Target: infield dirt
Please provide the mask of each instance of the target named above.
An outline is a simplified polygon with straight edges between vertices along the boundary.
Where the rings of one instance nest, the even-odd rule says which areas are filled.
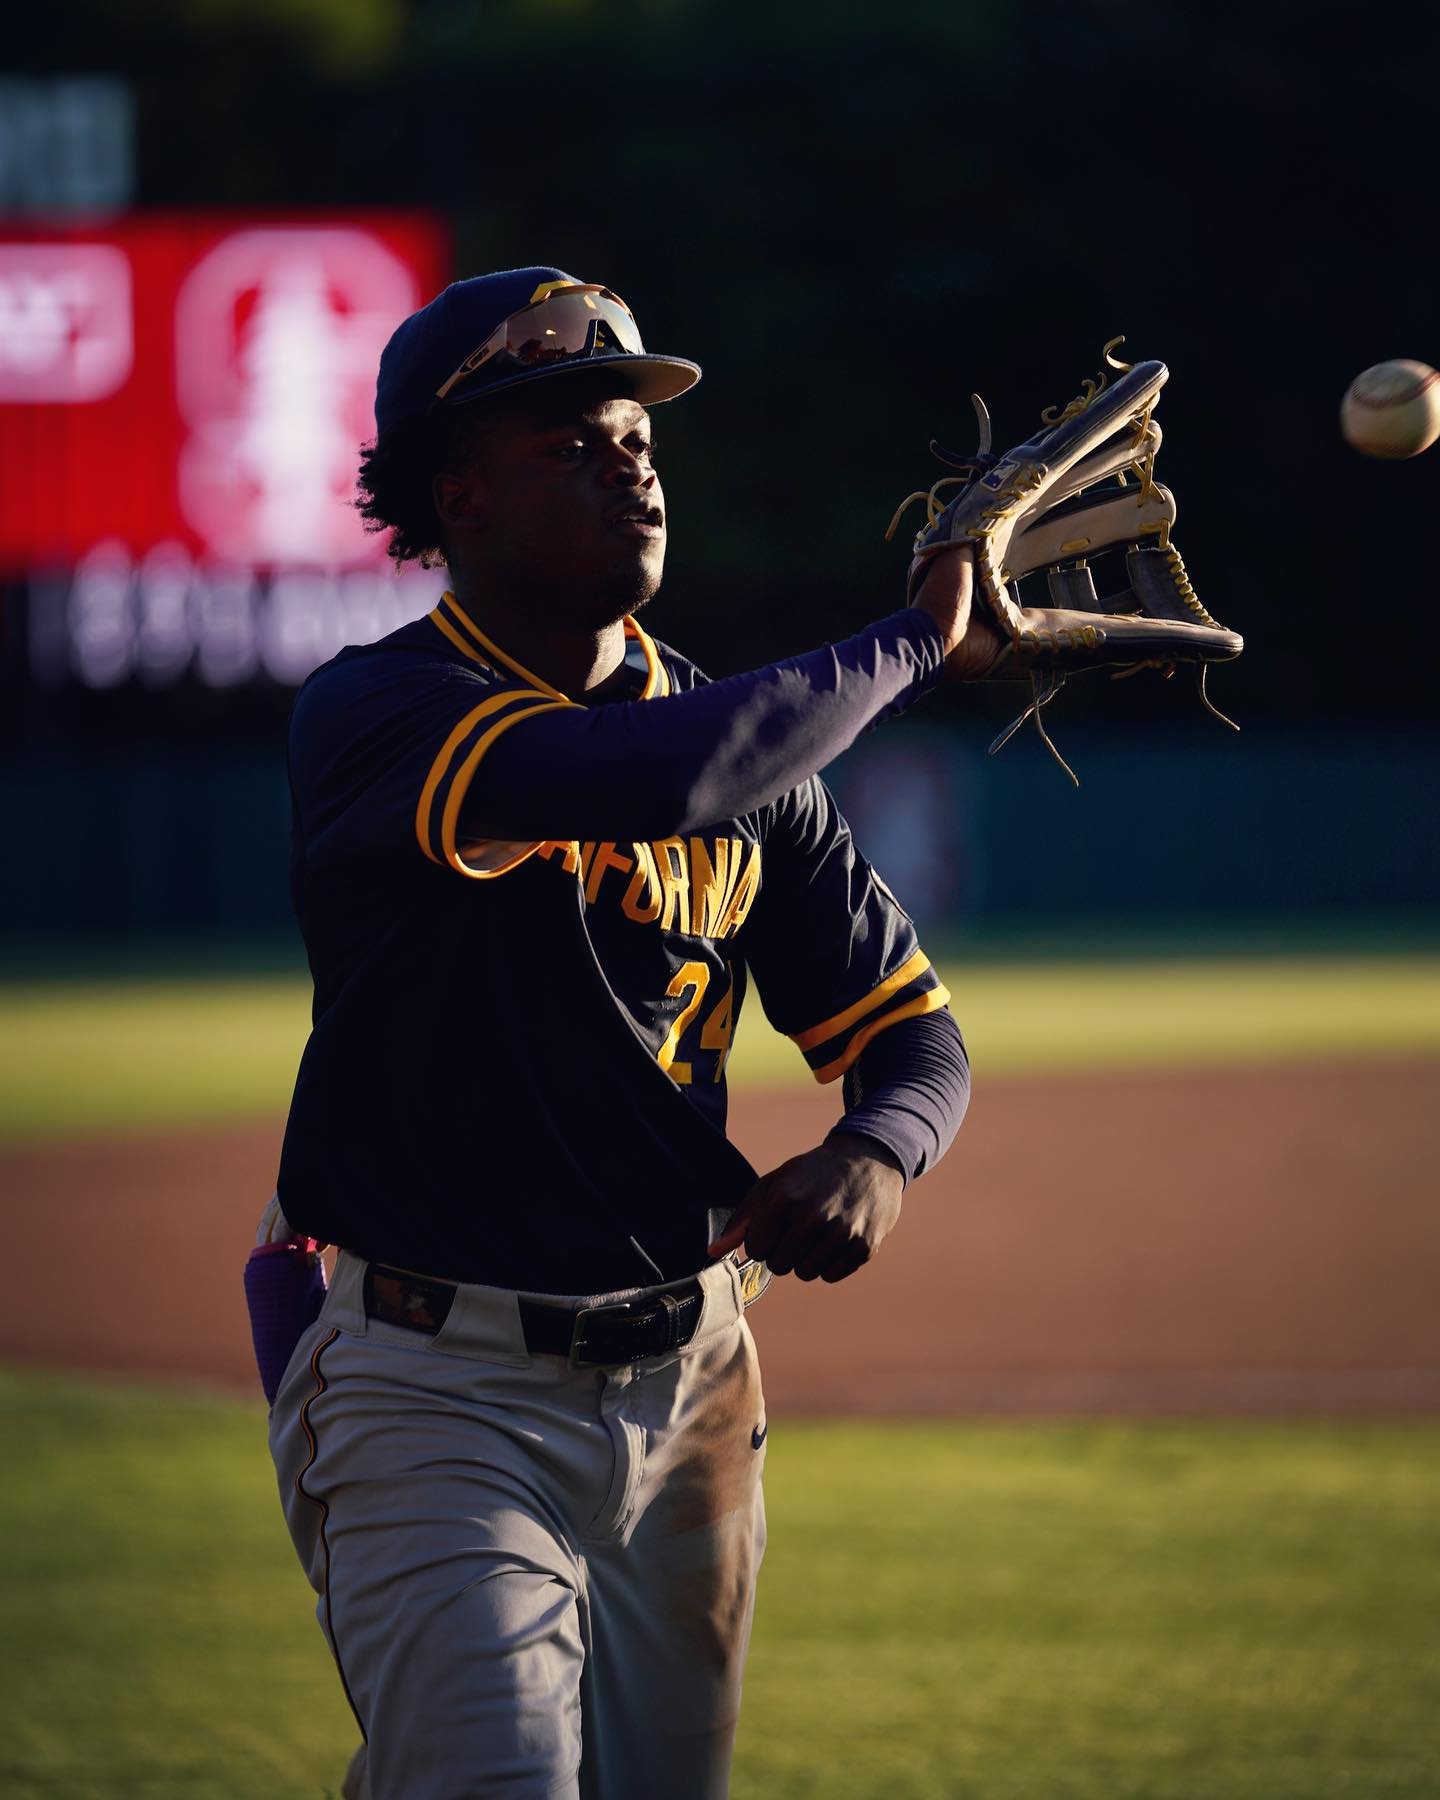
[[[1385,1413],[1440,1410],[1440,1310],[1433,1301],[1440,1246],[1440,1062],[984,1081],[955,1150],[908,1194],[900,1224],[872,1267],[839,1286],[778,1281],[750,1316],[762,1351],[770,1407],[789,1413]],[[0,1355],[15,1362],[234,1382],[258,1393],[239,1278],[257,1214],[271,1190],[281,1127],[262,1124],[6,1149],[0,1155],[8,1266]],[[837,1112],[834,1090],[735,1097],[733,1135],[762,1171],[820,1139]]]

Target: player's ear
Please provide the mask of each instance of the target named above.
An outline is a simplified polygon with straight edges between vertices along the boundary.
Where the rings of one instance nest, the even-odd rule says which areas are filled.
[[[486,511],[481,486],[473,472],[464,474],[442,472],[435,475],[432,482],[432,500],[441,525],[451,529],[472,530],[483,529],[486,523]]]

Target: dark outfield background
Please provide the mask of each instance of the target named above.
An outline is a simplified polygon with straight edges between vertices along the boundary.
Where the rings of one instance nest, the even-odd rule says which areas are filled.
[[[47,346],[19,245],[146,230],[409,212],[446,247],[436,277],[549,261],[625,294],[651,346],[696,356],[705,382],[656,418],[673,535],[654,627],[718,673],[808,646],[897,605],[906,554],[881,536],[895,502],[933,477],[928,438],[967,440],[978,387],[1005,445],[1078,390],[1109,337],[1170,364],[1160,475],[1179,495],[1178,541],[1204,603],[1248,642],[1211,686],[1244,735],[1204,718],[1183,680],[1072,683],[1051,726],[1085,783],[1076,794],[1030,733],[985,760],[1014,692],[954,690],[859,746],[834,773],[862,843],[911,907],[953,990],[978,1073],[965,1133],[864,1277],[820,1293],[781,1281],[754,1316],[767,1376],[770,1537],[736,1759],[735,1800],[1430,1800],[1440,1789],[1437,1225],[1440,868],[1433,606],[1440,448],[1408,464],[1367,463],[1339,441],[1338,402],[1359,369],[1394,356],[1440,363],[1432,232],[1437,178],[1433,8],[818,0],[70,0],[7,20],[0,72],[0,389]],[[285,891],[284,721],[293,688],[272,670],[213,687],[192,644],[223,571],[160,560],[147,596],[39,553],[0,559],[0,1196],[6,1304],[0,1319],[0,1789],[19,1800],[299,1800],[334,1792],[356,1736],[276,1508],[237,1277],[273,1167],[309,998]],[[0,396],[0,545],[20,540],[42,510],[119,512],[177,407],[162,392],[86,461],[32,458],[21,410]],[[737,1053],[735,1135],[764,1167],[824,1132],[835,1106],[754,1018]],[[296,676],[334,574],[301,567],[292,614],[278,662]],[[272,425],[315,365],[252,365]]]
[[[138,0],[31,11],[6,46],[15,77],[121,76],[134,99],[134,206],[324,213],[363,206],[429,209],[452,234],[457,274],[547,260],[616,286],[635,306],[649,344],[697,357],[705,383],[657,419],[673,522],[670,570],[652,625],[719,673],[833,637],[897,602],[904,552],[881,541],[892,504],[932,476],[929,435],[968,440],[972,386],[988,398],[1001,444],[1028,434],[1042,406],[1068,399],[1118,331],[1129,355],[1168,361],[1161,474],[1180,499],[1177,539],[1205,604],[1247,637],[1246,657],[1213,684],[1246,733],[1235,740],[1199,713],[1183,681],[1077,684],[1054,706],[1054,731],[1087,785],[1078,799],[1029,735],[987,767],[983,746],[1013,709],[1013,690],[949,693],[838,782],[883,862],[887,803],[912,775],[904,836],[889,865],[931,930],[985,934],[1064,921],[1288,929],[1288,920],[1425,934],[1440,896],[1440,853],[1427,819],[1440,772],[1427,593],[1436,551],[1436,461],[1369,463],[1346,449],[1335,426],[1340,393],[1359,368],[1394,355],[1440,361],[1429,224],[1435,188],[1432,12],[1390,8],[1382,35],[1358,33],[1352,9],[1106,3],[1035,9],[957,4],[545,3]],[[217,692],[186,676],[161,688],[38,687],[24,652],[37,572],[14,566],[7,580],[0,784],[9,864],[0,910],[11,965],[58,968],[79,938],[107,947],[261,937],[294,954],[283,880],[282,722],[291,690],[266,679]],[[11,134],[0,167],[10,217],[33,230],[36,197]]]

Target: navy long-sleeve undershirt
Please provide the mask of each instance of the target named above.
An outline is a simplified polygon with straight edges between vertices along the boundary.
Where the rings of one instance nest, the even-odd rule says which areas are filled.
[[[966,1114],[970,1087],[968,1058],[959,1028],[947,1009],[899,1022],[871,1040],[844,1078],[845,1113],[831,1131],[867,1136],[891,1152],[908,1182],[935,1165],[951,1144]]]
[[[541,710],[491,748],[460,808],[464,830],[472,839],[645,841],[688,832],[717,819],[740,816],[767,805],[832,762],[869,727],[912,704],[940,676],[945,646],[939,627],[921,610],[907,607],[841,642],[660,700]]]

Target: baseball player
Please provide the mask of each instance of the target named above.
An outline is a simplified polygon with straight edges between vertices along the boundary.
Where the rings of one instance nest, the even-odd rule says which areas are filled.
[[[846,641],[714,683],[637,620],[661,581],[667,525],[649,414],[700,378],[693,362],[647,352],[623,300],[550,267],[459,281],[398,328],[379,365],[376,444],[362,456],[362,509],[400,559],[444,560],[450,584],[428,615],[373,645],[345,650],[306,682],[292,713],[293,895],[315,982],[313,1027],[296,1083],[266,1239],[340,1247],[320,1313],[270,1361],[271,1439],[284,1509],[364,1745],[346,1790],[385,1800],[455,1800],[466,1795],[708,1798],[725,1794],[764,1526],[760,1484],[768,1427],[746,1310],[774,1274],[837,1282],[862,1267],[897,1221],[904,1187],[945,1152],[965,1112],[969,1074],[946,992],[899,904],[861,854],[817,773],[866,729],[921,697],[950,656],[996,656],[969,626],[970,552],[934,559],[913,600]],[[824,1141],[760,1178],[726,1138],[726,1066],[749,981],[821,1082],[841,1082],[845,1111]]]

